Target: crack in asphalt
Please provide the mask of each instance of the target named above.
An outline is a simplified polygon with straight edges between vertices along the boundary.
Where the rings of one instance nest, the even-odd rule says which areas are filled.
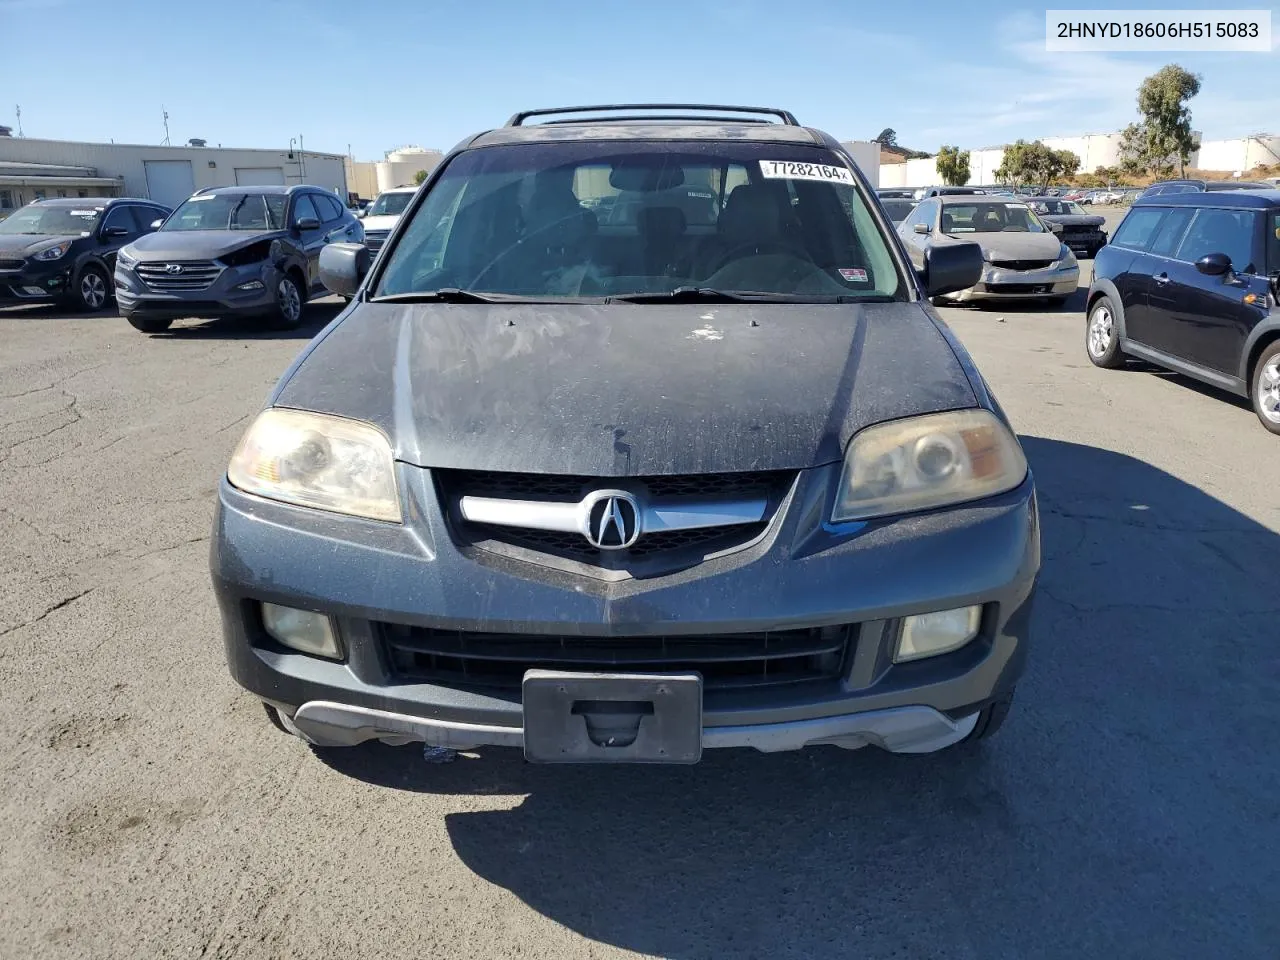
[[[0,512],[31,530],[40,536],[52,539],[64,544],[73,545],[74,541],[59,534],[51,531],[46,531],[33,522],[6,507],[0,505]]]
[[[0,400],[15,399],[51,390],[85,373],[107,366],[108,362],[104,362],[91,365],[72,372],[60,378],[45,386],[31,389],[12,394],[0,394]]]
[[[31,626],[43,620],[55,612],[88,595],[98,588],[89,587],[48,607],[41,613],[33,618],[0,631],[0,638],[25,627]]]

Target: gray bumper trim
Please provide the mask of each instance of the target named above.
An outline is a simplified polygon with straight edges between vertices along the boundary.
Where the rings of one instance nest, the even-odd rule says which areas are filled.
[[[931,707],[915,705],[852,714],[772,724],[703,728],[703,748],[750,747],[763,752],[795,751],[809,745],[827,743],[851,749],[873,744],[894,753],[929,753],[950,746],[967,736],[977,724],[977,713],[955,722]],[[374,738],[395,743],[418,742],[460,749],[490,746],[523,747],[522,728],[473,724],[416,717],[325,701],[312,701],[302,705],[292,718],[282,716],[288,728],[307,741],[318,746],[352,746]]]

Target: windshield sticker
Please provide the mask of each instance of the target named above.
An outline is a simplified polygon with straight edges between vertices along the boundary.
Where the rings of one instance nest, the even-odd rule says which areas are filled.
[[[1005,206],[1008,209],[1027,209],[1026,205],[1019,203],[1006,203]]]
[[[849,282],[867,282],[867,273],[865,269],[857,268],[839,268],[838,272],[843,279]]]
[[[209,194],[204,195],[199,195],[190,197],[187,202],[191,202],[206,201],[213,199],[213,195]]]
[[[854,180],[853,174],[845,167],[811,163],[774,160],[760,160],[761,174],[766,178],[780,179],[806,180],[852,184]]]
[[[93,210],[70,210],[70,216],[92,219],[97,216],[97,211]]]

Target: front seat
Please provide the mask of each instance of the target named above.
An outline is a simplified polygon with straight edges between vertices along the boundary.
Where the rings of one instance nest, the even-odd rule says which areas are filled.
[[[682,245],[687,225],[684,213],[677,206],[643,207],[637,212],[636,224],[641,241],[644,274],[651,277],[675,275],[681,277]]]

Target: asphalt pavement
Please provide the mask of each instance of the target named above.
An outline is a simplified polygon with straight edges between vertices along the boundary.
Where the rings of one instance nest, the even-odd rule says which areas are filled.
[[[0,957],[30,958],[539,957],[1259,958],[1280,956],[1280,752],[1274,732],[1280,695],[1273,560],[1280,545],[1280,507],[1266,478],[1280,475],[1280,441],[1264,432],[1244,402],[1139,364],[1118,372],[1092,368],[1085,354],[1081,295],[1066,308],[947,308],[941,312],[970,349],[1020,432],[1039,485],[1045,552],[1029,670],[1005,729],[979,749],[913,758],[825,747],[783,756],[716,750],[690,768],[546,768],[499,750],[433,767],[412,747],[316,752],[276,730],[227,676],[206,564],[214,488],[240,433],[280,372],[338,305],[319,303],[308,328],[288,337],[233,323],[181,323],[166,335],[144,336],[120,320],[29,309],[0,311]]]

